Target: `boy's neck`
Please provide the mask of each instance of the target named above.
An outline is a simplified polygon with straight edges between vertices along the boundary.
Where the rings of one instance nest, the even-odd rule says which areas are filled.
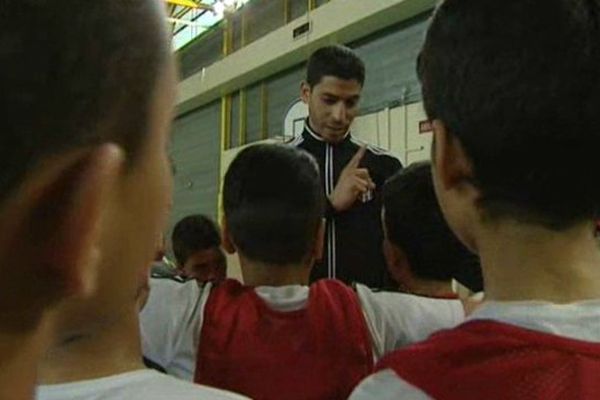
[[[592,299],[600,299],[600,249],[590,224],[581,224],[566,231],[558,232],[534,226],[512,222],[502,222],[496,224],[482,227],[479,233],[477,245],[484,275],[486,300],[508,301],[535,300],[559,303],[568,303]]]
[[[439,281],[421,280],[414,277],[408,289],[411,294],[429,297],[438,298],[449,298],[455,296],[452,285],[451,281],[447,282]]]
[[[0,399],[21,399],[28,400],[34,398],[35,387],[38,379],[37,371],[40,359],[48,345],[51,329],[51,325],[46,318],[38,327],[27,332],[7,333],[0,334],[0,352],[3,356],[0,360]]]
[[[309,282],[310,268],[302,264],[272,265],[259,262],[251,261],[240,255],[239,257],[245,285],[257,287],[258,286],[273,286],[304,285],[308,285]]]
[[[84,331],[79,335],[74,335],[70,337],[59,337],[41,363],[39,376],[41,384],[55,384],[102,378],[145,368],[142,359],[139,329],[139,322],[136,313],[133,309],[129,316],[108,326],[103,327],[94,331]]]

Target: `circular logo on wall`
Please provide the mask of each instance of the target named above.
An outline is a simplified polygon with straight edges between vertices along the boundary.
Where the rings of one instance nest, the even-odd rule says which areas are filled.
[[[308,106],[299,98],[291,103],[288,107],[285,115],[284,122],[284,126],[283,133],[286,138],[300,136],[304,128],[304,121],[308,116]]]

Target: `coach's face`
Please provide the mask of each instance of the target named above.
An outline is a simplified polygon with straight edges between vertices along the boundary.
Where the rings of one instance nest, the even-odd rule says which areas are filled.
[[[345,136],[358,112],[358,106],[362,89],[362,85],[355,79],[346,80],[331,76],[324,76],[319,83],[312,87],[306,82],[302,82],[301,92],[301,96],[304,102],[308,105],[309,111],[309,120],[311,128],[317,132],[326,142],[333,143],[340,142]]]

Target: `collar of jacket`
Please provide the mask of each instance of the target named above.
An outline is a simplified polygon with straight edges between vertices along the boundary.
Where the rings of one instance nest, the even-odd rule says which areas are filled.
[[[326,143],[324,139],[310,127],[309,121],[307,117],[305,120],[304,127],[304,133],[306,138],[310,138],[315,140],[319,142]],[[337,145],[341,144],[350,140],[351,138],[351,133],[350,128],[345,134],[343,140],[338,143],[334,143]]]

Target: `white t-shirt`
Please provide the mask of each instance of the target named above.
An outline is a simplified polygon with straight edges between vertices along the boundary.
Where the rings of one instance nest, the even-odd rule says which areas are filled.
[[[125,400],[195,400],[199,399],[208,400],[242,400],[247,398],[236,394],[183,381],[152,370],[139,370],[108,377],[62,384],[44,385],[37,387],[36,400],[110,400],[114,399]]]
[[[211,284],[200,288],[195,281],[191,282],[181,283],[165,279],[152,279],[148,302],[140,314],[143,352],[147,358],[162,366],[169,374],[193,382],[196,363],[196,358],[205,305],[211,290]],[[439,330],[453,327],[464,321],[465,316],[462,304],[459,300],[439,300],[398,293],[382,292],[374,292],[362,285],[357,285],[357,292],[371,335],[375,361],[387,353],[398,348],[427,338],[430,334]],[[264,286],[255,288],[256,293],[271,308],[278,311],[288,312],[304,308],[308,300],[309,287],[298,285],[277,287],[268,287]]]
[[[567,338],[589,342],[600,343],[600,300],[595,300],[562,305],[539,301],[523,302],[488,302],[480,306],[467,320],[492,320],[540,332],[552,334]],[[357,387],[351,396],[350,400],[379,400],[394,399],[428,400],[432,399],[422,391],[406,382],[391,369],[386,369],[368,377]]]

